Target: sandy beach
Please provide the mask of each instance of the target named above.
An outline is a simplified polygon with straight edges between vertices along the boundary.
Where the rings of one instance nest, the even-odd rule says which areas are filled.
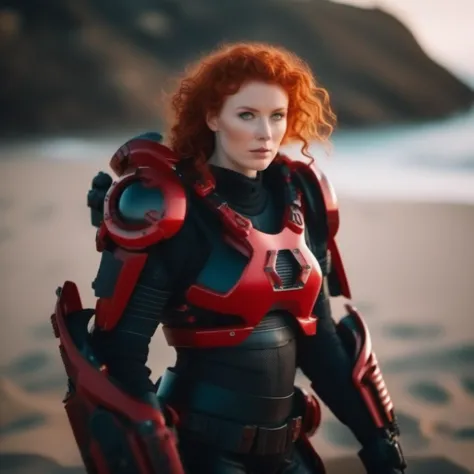
[[[474,208],[468,205],[358,200],[344,196],[344,190],[336,190],[340,196],[341,222],[339,241],[356,304],[365,316],[370,327],[376,352],[399,416],[403,446],[410,463],[409,474],[461,474],[474,471]],[[65,390],[65,376],[49,321],[55,300],[54,290],[67,279],[75,281],[80,288],[84,305],[92,306],[94,302],[91,286],[99,259],[94,246],[95,229],[90,226],[86,198],[91,179],[98,170],[108,170],[107,160],[94,163],[40,161],[28,156],[11,162],[5,156],[0,163],[0,310],[1,317],[0,372],[0,473],[76,474],[85,473],[61,403]],[[356,455],[358,447],[351,434],[325,409],[323,425],[313,441],[327,464],[328,474],[363,473]],[[159,330],[151,347],[150,366],[156,379],[165,367],[173,362],[173,351],[167,347]],[[341,318],[343,301],[334,300],[335,319]]]

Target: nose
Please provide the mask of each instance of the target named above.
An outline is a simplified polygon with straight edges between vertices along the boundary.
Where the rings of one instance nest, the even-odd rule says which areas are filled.
[[[263,141],[267,141],[271,139],[271,127],[269,121],[265,118],[261,118],[258,123],[257,132],[257,139]]]

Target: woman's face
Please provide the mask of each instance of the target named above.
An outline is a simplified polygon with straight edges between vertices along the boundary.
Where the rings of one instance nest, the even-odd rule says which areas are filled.
[[[275,157],[278,151],[287,128],[288,96],[284,89],[277,85],[258,82],[250,82],[243,85],[238,92],[226,98],[220,113],[216,116],[210,116],[207,121],[209,128],[216,133],[216,144],[214,153],[210,159],[210,163],[237,171],[250,177],[256,176],[257,171],[261,171],[267,168]]]

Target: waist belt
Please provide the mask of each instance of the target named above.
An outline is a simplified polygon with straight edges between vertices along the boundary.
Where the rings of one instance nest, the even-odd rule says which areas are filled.
[[[179,428],[195,435],[198,440],[217,448],[237,454],[270,455],[276,455],[286,453],[291,445],[299,436],[301,432],[302,421],[301,417],[292,418],[286,423],[280,426],[272,428],[240,424],[232,421],[215,418],[201,413],[178,413],[180,420]]]
[[[251,421],[256,424],[275,424],[287,419],[292,412],[294,393],[286,397],[261,397],[235,391],[204,382],[196,382],[185,376],[177,374],[167,369],[158,382],[157,397],[182,412],[200,412],[216,418],[232,418]]]

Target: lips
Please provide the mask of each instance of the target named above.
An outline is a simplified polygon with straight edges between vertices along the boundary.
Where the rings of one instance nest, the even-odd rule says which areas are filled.
[[[264,148],[262,147],[258,149],[249,150],[252,152],[267,152],[271,150]]]

